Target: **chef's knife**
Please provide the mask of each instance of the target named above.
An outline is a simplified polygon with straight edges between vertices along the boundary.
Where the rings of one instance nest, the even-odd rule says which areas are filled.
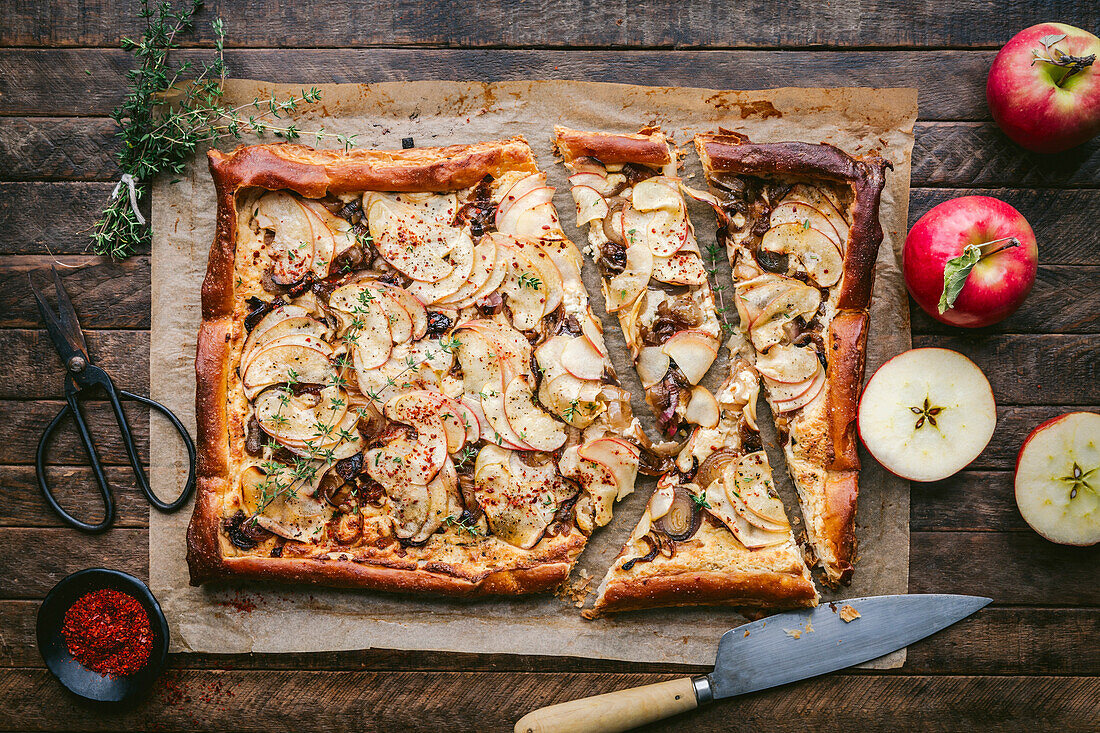
[[[838,670],[885,655],[928,636],[972,614],[992,601],[988,598],[960,595],[927,594],[866,597],[834,602],[812,609],[777,614],[724,632],[719,642],[714,673],[705,676],[689,677],[572,701],[536,710],[523,717],[515,726],[515,733],[617,733],[699,707],[714,700],[757,691]]]

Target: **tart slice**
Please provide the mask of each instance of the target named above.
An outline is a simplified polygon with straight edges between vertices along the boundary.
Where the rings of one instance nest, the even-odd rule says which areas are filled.
[[[684,421],[698,424],[701,418],[713,415],[714,396],[698,385],[717,355],[721,330],[703,261],[680,188],[674,151],[658,128],[647,128],[636,134],[587,133],[556,126],[556,147],[569,171],[579,228],[588,225],[589,251],[601,273],[606,309],[617,316],[660,431],[670,438]]]
[[[641,519],[601,585],[593,608],[585,614],[591,617],[626,610],[664,606],[729,605],[758,609],[815,606],[819,597],[773,483],[769,464],[754,419],[759,386],[758,374],[745,359],[734,360],[729,377],[716,394],[720,415],[713,428],[696,427],[675,461],[675,467],[660,479]]]
[[[783,444],[789,470],[799,495],[809,541],[830,585],[850,582],[855,550],[854,528],[860,465],[856,450],[855,421],[862,378],[874,265],[883,235],[877,215],[887,162],[875,157],[855,158],[830,145],[795,142],[755,144],[736,134],[701,134],[694,139],[711,190],[698,196],[713,205],[719,217],[718,241],[725,244],[732,268],[740,323],[734,339],[759,372]]]

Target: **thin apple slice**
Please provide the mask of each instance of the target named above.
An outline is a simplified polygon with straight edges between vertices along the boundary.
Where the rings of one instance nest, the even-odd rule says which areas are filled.
[[[732,478],[728,469],[721,481],[716,481],[703,491],[703,497],[707,505],[706,511],[727,526],[736,539],[750,550],[754,550],[786,543],[792,539],[789,529],[782,531],[769,531],[753,525],[738,513],[732,504],[728,484]]]
[[[458,500],[452,501],[452,496],[457,495],[458,485],[457,473],[451,461],[447,457],[442,468],[427,486],[429,508],[424,522],[421,526],[409,539],[410,543],[423,543],[442,526],[446,518],[452,515],[454,506],[460,502]]]
[[[654,257],[652,278],[660,282],[679,285],[699,286],[706,282],[707,274],[702,258],[698,253],[685,249],[683,249],[667,257]]]
[[[608,186],[608,177],[605,172],[604,174],[588,171],[575,173],[567,178],[573,187],[587,186],[595,190],[602,196],[607,195],[611,190]]]
[[[678,252],[687,244],[690,230],[686,210],[672,211],[661,209],[652,214],[646,229],[649,246],[655,257],[668,257]]]
[[[364,206],[371,236],[376,249],[391,265],[411,279],[426,282],[437,282],[448,276],[455,267],[444,258],[452,246],[450,229],[432,225],[423,219],[410,207],[383,196],[366,193],[364,197]]]
[[[422,303],[431,304],[453,296],[466,285],[473,271],[474,261],[474,245],[469,233],[464,230],[455,229],[451,231],[447,241],[448,253],[444,259],[451,269],[445,277],[433,282],[425,282],[414,279],[406,288]]]
[[[426,308],[423,303],[404,288],[394,285],[379,283],[379,287],[384,287],[386,294],[395,299],[408,314],[412,322],[412,340],[418,340],[425,336],[428,324]]]
[[[748,329],[759,316],[762,311],[779,295],[790,287],[788,278],[770,274],[765,274],[751,280],[741,282],[736,285],[736,303],[742,328]]]
[[[283,191],[274,191],[262,196],[256,204],[255,217],[260,228],[273,231],[274,235],[269,252],[274,262],[273,280],[281,284],[289,284],[299,281],[309,270],[313,259],[314,237],[311,218],[302,204],[293,196]]]
[[[820,368],[820,362],[816,350],[811,346],[800,347],[788,344],[776,344],[767,351],[756,356],[755,367],[760,374],[775,382],[789,384],[799,383],[814,377]]]
[[[602,357],[607,357],[607,349],[601,325],[590,312],[589,314],[579,319],[581,324],[582,333],[584,337],[598,354]]]
[[[246,373],[254,358],[268,348],[276,346],[299,345],[320,351],[331,359],[332,353],[332,347],[314,332],[314,328],[308,330],[287,332],[283,335],[276,335],[270,339],[266,339],[255,348],[241,361],[240,368],[241,374]],[[281,329],[281,324],[268,331],[268,334]]]
[[[679,191],[677,182],[663,176],[656,176],[640,181],[631,188],[631,205],[639,211],[646,212],[661,210],[680,212],[685,206],[682,196]]]
[[[251,399],[263,389],[274,384],[288,383],[292,381],[305,384],[327,384],[331,381],[333,373],[329,355],[317,349],[295,344],[260,349],[256,354],[241,378],[247,399]]]
[[[474,478],[474,497],[485,515],[493,535],[503,541],[523,549],[534,547],[539,541],[557,509],[555,498],[561,484],[560,478],[551,463],[536,467],[523,465],[513,453],[490,445],[482,448],[475,463]]]
[[[549,312],[548,306],[553,302],[560,304],[561,277],[544,252],[542,262],[537,261],[539,251],[534,239],[497,244],[508,249],[511,256],[506,275],[499,291],[506,296],[514,327],[522,331],[531,331],[536,328],[544,315]],[[548,282],[547,277],[556,277],[556,282]],[[544,263],[550,267],[541,267]]]
[[[821,301],[821,292],[818,288],[804,284],[797,280],[789,278],[784,278],[787,287],[764,308],[750,326],[750,339],[754,348],[760,353],[785,339],[784,326],[799,316],[803,316],[808,321],[817,310]]]
[[[653,271],[654,258],[649,248],[643,243],[628,246],[625,269],[604,283],[606,306],[607,312],[616,312],[634,302],[638,295],[645,291]]]
[[[823,233],[839,250],[842,246],[842,240],[829,218],[818,209],[808,204],[796,201],[787,201],[780,204],[773,209],[769,218],[769,227],[775,228],[781,225],[790,223],[799,225],[804,229],[815,229]]]
[[[499,445],[515,446],[519,449],[530,450],[534,449],[512,427],[508,420],[505,410],[505,398],[504,391],[496,382],[490,382],[485,384],[479,392],[482,410],[488,421],[490,430],[485,433],[486,439]]]
[[[496,226],[498,231],[508,234],[518,234],[517,225],[523,215],[539,206],[551,203],[556,189],[543,185],[526,192],[501,213],[499,207],[496,219]]]
[[[473,305],[475,301],[474,294],[484,287],[492,275],[497,257],[497,244],[495,238],[490,236],[484,236],[473,249],[473,256],[472,269],[468,280],[460,289],[450,296],[437,300],[439,304],[460,309]]]
[[[492,237],[494,242],[495,255],[493,267],[486,282],[466,299],[466,303],[473,304],[497,290],[508,272],[511,256],[510,251],[505,247],[500,245],[502,240],[511,238],[497,233],[492,233],[483,237],[482,242]]]
[[[587,427],[604,408],[598,398],[603,386],[599,381],[579,379],[568,373],[564,373],[542,381],[539,392],[539,402],[564,421],[576,427],[582,428]]]
[[[378,448],[368,451],[365,461],[368,473],[372,478],[387,487],[408,483],[426,485],[433,479],[442,467],[447,457],[447,436],[442,422],[435,413],[432,401],[418,392],[410,392],[391,398],[386,404],[383,412],[388,419],[412,426],[415,430],[416,438],[412,439],[403,434]]]
[[[493,345],[493,349],[502,362],[506,364],[514,374],[526,373],[530,370],[531,348],[530,343],[524,335],[510,326],[491,320],[476,320],[463,324],[462,328],[480,331]]]
[[[1015,498],[1022,517],[1039,534],[1050,541],[1065,545],[1088,546],[1100,543],[1100,414],[1086,412],[1073,412],[1048,420],[1036,428],[1025,441],[1017,458],[1015,478]]]
[[[586,338],[580,337],[575,337],[566,344],[561,354],[561,359],[566,371],[575,377],[584,380],[598,380],[602,379],[607,365],[606,360]]]
[[[996,406],[988,380],[974,363],[958,352],[939,348],[921,348],[905,352],[884,363],[869,380],[862,395],[858,411],[859,432],[867,449],[884,467],[899,476],[917,481],[938,481],[956,473],[976,458],[989,442],[996,424]]]
[[[296,395],[289,389],[276,388],[264,390],[255,399],[255,413],[262,429],[277,440],[296,441],[317,447],[334,443],[332,433],[347,413],[347,395],[337,387],[325,387],[319,395],[309,394]]]
[[[846,218],[839,205],[839,201],[835,199],[835,195],[827,195],[822,188],[809,186],[805,184],[797,184],[786,194],[781,203],[798,201],[812,206],[821,212],[829,221],[838,235],[842,250],[847,239],[849,228]]]
[[[676,333],[660,348],[677,365],[691,384],[697,384],[704,376],[717,355],[717,339],[709,334],[700,331],[689,330]]]
[[[412,315],[407,311],[399,300],[388,289],[380,290],[382,296],[380,304],[388,322],[393,343],[398,345],[412,340],[414,327]]]
[[[601,221],[607,214],[609,209],[606,201],[596,188],[588,185],[574,185],[571,192],[575,202],[577,213],[577,226],[582,227],[592,221]]]
[[[298,305],[288,304],[273,308],[252,328],[247,337],[241,353],[245,355],[260,342],[265,332],[282,320],[293,317],[303,317],[311,315],[309,309]]]
[[[836,242],[816,228],[806,227],[801,223],[792,222],[778,225],[765,232],[760,245],[767,251],[788,253],[796,257],[807,274],[820,286],[827,287],[836,283],[840,278],[843,271],[843,260]]]
[[[458,408],[459,418],[465,430],[465,443],[470,444],[476,444],[481,436],[481,420],[478,415],[464,399],[462,400],[453,400]]]
[[[518,237],[525,237],[542,240],[552,240],[564,237],[554,206],[551,201],[546,201],[530,208],[518,215],[511,233]]]
[[[317,279],[323,279],[329,275],[331,264],[338,251],[337,232],[332,229],[335,225],[334,218],[320,203],[306,200],[301,203],[306,213],[310,217],[314,248],[311,270]],[[348,245],[348,230],[350,226],[346,220],[340,219],[344,226],[340,231],[340,237],[344,250]]]
[[[431,509],[431,498],[427,484],[406,483],[384,484],[388,496],[393,506],[394,534],[401,539],[409,539],[416,535],[427,522]],[[373,462],[381,459],[382,449],[374,449],[365,456],[368,467]]]
[[[659,347],[647,347],[642,348],[639,352],[636,368],[643,387],[647,388],[661,381],[667,374],[670,364],[670,357]]]
[[[793,412],[804,407],[812,402],[820,395],[824,393],[827,379],[825,370],[821,369],[809,383],[805,391],[789,400],[779,401],[773,398],[772,405],[774,410],[781,413]],[[769,395],[772,389],[769,385]]]
[[[383,299],[382,291],[361,281],[347,284],[334,291],[329,298],[330,307],[346,315],[347,328],[344,335],[352,344],[352,354],[357,371],[376,369],[389,359],[393,346],[389,319],[382,305]]]
[[[770,377],[764,377],[764,381],[767,388],[768,395],[773,402],[788,402],[804,395],[808,389],[814,386],[814,380],[818,377],[819,366],[810,376],[799,382],[795,383],[774,382]]]
[[[504,399],[504,410],[508,421],[514,432],[528,445],[535,450],[552,451],[560,447],[566,440],[566,434],[562,424],[541,409],[535,402],[531,387],[525,376],[520,375],[513,378],[505,390]]]
[[[714,428],[718,423],[720,415],[720,410],[717,400],[709,390],[701,386],[695,386],[692,390],[690,399],[684,414],[684,418],[687,422],[707,428]]]
[[[732,486],[726,486],[734,489],[738,498],[742,500],[745,506],[756,518],[746,517],[750,522],[763,529],[789,529],[789,523],[781,500],[772,494],[772,475],[766,453],[762,451],[756,451],[740,458],[734,470]]]
[[[596,526],[605,526],[612,517],[612,508],[619,491],[619,484],[612,470],[601,463],[583,458],[579,454],[579,447],[575,446],[564,450],[559,461],[559,468],[563,476],[570,478],[582,487],[582,491],[593,497],[595,513],[593,520]]]
[[[534,173],[520,179],[513,184],[503,193],[497,207],[495,215],[495,224],[497,229],[501,231],[501,223],[508,210],[528,193],[536,189],[546,188],[546,176],[542,173]]]
[[[562,353],[565,347],[574,337],[558,334],[551,337],[539,345],[535,350],[534,354],[539,368],[545,378],[551,378],[565,372],[565,368],[562,362]]]
[[[382,194],[412,209],[424,221],[439,227],[452,227],[458,209],[457,194],[453,193],[431,192],[400,192],[393,194]]]
[[[442,423],[446,437],[448,453],[453,454],[460,450],[466,442],[467,429],[463,419],[467,416],[461,406],[454,400],[440,393],[427,390],[420,390],[416,393],[422,393],[424,399],[435,405],[435,412]]]
[[[610,471],[615,480],[616,490],[616,500],[620,500],[634,491],[638,470],[640,452],[638,448],[616,437],[606,436],[582,444],[578,449],[578,454],[581,458],[601,464]]]

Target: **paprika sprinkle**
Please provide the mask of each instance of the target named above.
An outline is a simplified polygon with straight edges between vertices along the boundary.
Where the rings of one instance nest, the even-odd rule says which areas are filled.
[[[102,589],[82,595],[65,613],[62,631],[69,651],[78,662],[90,670],[109,676],[125,676],[140,670],[148,661],[153,645],[153,634],[148,614],[140,602],[126,593],[109,589]]]

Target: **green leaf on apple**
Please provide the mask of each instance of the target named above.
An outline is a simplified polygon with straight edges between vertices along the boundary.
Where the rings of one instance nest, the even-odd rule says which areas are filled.
[[[953,306],[975,265],[982,260],[990,256],[1019,245],[1019,241],[1013,237],[1004,237],[980,245],[974,244],[967,245],[961,255],[950,259],[945,263],[944,274],[944,285],[938,305],[939,313],[944,313]],[[1003,242],[1008,242],[1002,246],[997,246]]]
[[[1052,34],[1041,37],[1039,41],[1043,46],[1048,48],[1054,44],[1064,40],[1067,36],[1067,34]]]

